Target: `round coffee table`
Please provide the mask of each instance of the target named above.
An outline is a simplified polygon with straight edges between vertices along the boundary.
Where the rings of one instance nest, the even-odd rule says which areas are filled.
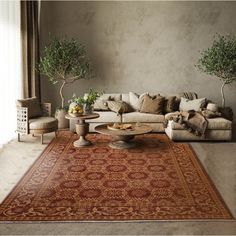
[[[135,135],[139,135],[151,132],[152,130],[152,128],[150,126],[141,124],[137,125],[133,124],[133,127],[130,131],[129,129],[125,130],[112,130],[108,129],[107,124],[102,124],[104,125],[99,125],[95,127],[95,131],[99,133],[107,135],[111,135],[113,137],[113,141],[108,145],[111,147],[117,149],[123,149],[132,148],[138,145],[137,144],[137,143],[132,140],[135,136]]]
[[[81,115],[77,117],[72,117],[71,115],[67,114],[66,114],[65,118],[68,119],[76,120],[78,123],[74,126],[76,126],[76,133],[81,137],[72,144],[76,147],[80,147],[87,146],[92,144],[88,139],[87,141],[86,136],[89,131],[89,123],[84,122],[89,119],[94,119],[99,117],[99,114],[95,113],[90,113],[92,114]]]

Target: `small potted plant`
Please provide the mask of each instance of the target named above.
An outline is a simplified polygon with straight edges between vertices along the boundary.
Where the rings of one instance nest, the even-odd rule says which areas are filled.
[[[82,107],[83,107],[83,114],[89,114],[93,113],[93,107],[96,100],[96,99],[102,95],[102,93],[100,93],[92,89],[90,89],[88,93],[87,93],[82,97],[76,97],[75,93],[70,101],[69,99],[70,105],[70,107],[72,107],[76,105]]]

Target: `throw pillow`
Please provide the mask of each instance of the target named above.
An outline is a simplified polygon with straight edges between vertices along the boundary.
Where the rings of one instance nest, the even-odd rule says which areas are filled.
[[[107,101],[110,101],[115,99],[113,98],[109,95],[107,94],[103,94],[103,95],[96,99],[96,100],[94,104],[94,110],[101,111],[108,111],[109,109],[107,103]]]
[[[42,111],[40,106],[40,102],[39,102],[38,98],[34,97],[25,99],[17,100],[16,105],[22,107],[27,107],[28,109],[28,114],[29,118],[32,118],[37,117],[42,115]]]
[[[217,112],[218,111],[214,111],[208,110],[207,109],[202,111],[202,115],[207,118],[212,118],[221,117],[221,113]]]
[[[163,108],[164,113],[168,113],[173,112],[175,111],[176,103],[176,96],[171,96],[166,98],[165,97],[164,106],[164,110]]]
[[[183,92],[178,95],[181,97],[183,97],[190,100],[198,99],[198,95],[194,92]]]
[[[164,103],[165,98],[161,96],[151,96],[146,94],[143,98],[143,101],[140,110],[140,112],[144,113],[161,114],[163,113],[163,109]]]
[[[213,112],[217,112],[218,110],[218,106],[216,104],[212,103],[208,103],[206,109]]]
[[[121,101],[107,101],[108,108],[112,111],[117,112],[115,113],[120,114],[130,112],[132,111],[132,109],[129,104],[126,103],[126,102],[119,100]]]
[[[202,98],[198,99],[190,100],[183,97],[181,97],[181,99],[179,107],[180,111],[187,111],[192,110],[197,111],[201,111],[202,109],[206,104],[206,98]]]
[[[109,96],[107,100],[105,99],[99,98],[95,101],[94,106],[94,110],[101,111],[108,111],[109,109],[107,105],[107,101],[110,100],[111,100],[111,96],[110,98]]]
[[[141,109],[140,108],[144,95],[148,94],[147,92],[140,95],[137,94],[133,92],[129,92],[129,95],[130,105],[133,109],[133,110],[137,111]]]

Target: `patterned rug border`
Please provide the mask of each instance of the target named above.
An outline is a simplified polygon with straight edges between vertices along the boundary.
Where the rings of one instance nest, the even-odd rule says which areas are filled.
[[[0,203],[0,207],[2,203],[3,204],[10,195],[17,187],[18,185],[26,176],[31,171],[32,167],[40,161],[39,158],[45,153],[43,152],[49,151],[46,149],[49,149],[50,145],[57,140],[56,139],[55,137],[54,137],[41,152],[38,156],[28,168],[26,172],[24,173],[22,177],[20,177],[20,178],[11,190],[4,198]],[[1,219],[0,222],[1,224]],[[19,220],[18,222],[20,222]]]
[[[179,142],[185,144],[189,147],[195,158],[195,162],[199,165],[202,172],[205,177],[215,193],[222,204],[228,211],[232,219],[214,219],[216,218],[208,219],[173,219],[165,220],[167,219],[145,220],[132,220],[134,219],[126,220],[71,220],[18,220],[6,221],[0,220],[0,225],[3,224],[41,224],[62,223],[66,224],[71,223],[125,223],[141,223],[164,222],[219,222],[235,222],[236,219],[229,208],[215,184],[206,171],[202,163],[198,157],[196,152],[193,147],[189,142]],[[25,177],[33,170],[33,166],[43,161],[43,158],[40,158],[48,153],[55,145],[58,140],[54,137],[45,147],[36,158],[23,175],[17,182],[11,190],[0,203],[0,207],[4,203],[11,194],[18,186]],[[90,135],[100,135],[95,133],[90,133]],[[73,139],[74,135],[71,135],[70,140]],[[170,140],[171,142],[175,143],[174,141]]]
[[[217,188],[215,184],[211,178],[210,177],[208,173],[207,173],[205,168],[200,160],[197,155],[196,152],[193,147],[190,143],[187,143],[187,144],[191,150],[194,155],[195,159],[199,166],[200,166],[201,170],[211,186],[219,199],[222,203],[226,209],[227,209],[231,216],[232,217],[232,221],[235,221],[235,218],[228,206],[223,198],[221,194]],[[225,221],[231,220],[231,219],[229,219]]]

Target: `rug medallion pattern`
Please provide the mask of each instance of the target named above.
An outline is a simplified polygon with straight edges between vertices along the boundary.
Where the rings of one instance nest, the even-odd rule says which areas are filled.
[[[138,220],[199,220],[222,219],[232,219],[231,215],[214,186],[201,166],[191,147],[185,143],[175,143],[171,141],[163,134],[150,134],[138,136],[136,140],[141,143],[139,147],[127,150],[116,150],[108,147],[109,137],[97,134],[90,134],[88,137],[95,145],[83,148],[74,148],[73,143],[78,137],[68,132],[62,131],[58,138],[53,140],[34,164],[0,206],[0,221],[83,221]]]

